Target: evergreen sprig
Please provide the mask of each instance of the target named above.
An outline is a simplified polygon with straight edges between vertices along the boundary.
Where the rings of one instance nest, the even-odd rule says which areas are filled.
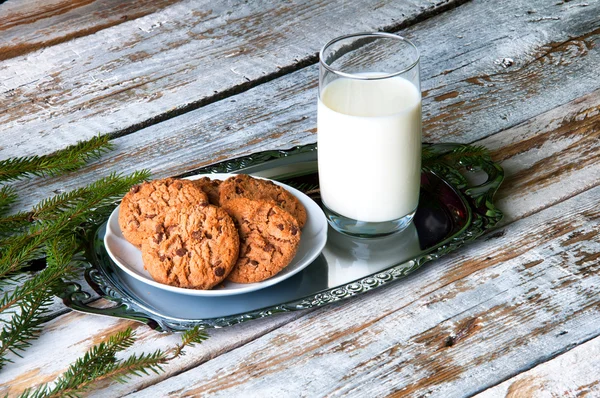
[[[127,176],[113,173],[86,186],[41,201],[30,210],[6,215],[18,198],[14,189],[8,185],[0,186],[0,297],[0,322],[3,326],[0,332],[0,369],[12,360],[6,355],[12,353],[19,357],[40,333],[54,295],[63,288],[65,281],[73,278],[85,260],[81,251],[87,237],[86,230],[89,226],[105,219],[113,209],[117,202],[131,186],[149,178],[148,171],[140,171]],[[186,347],[202,342],[208,337],[199,326],[182,334],[182,342],[166,350],[159,350],[146,354],[133,354],[121,360],[118,355],[135,343],[135,334],[129,329],[111,336],[108,340],[94,347],[70,366],[68,370],[53,383],[24,391],[23,397],[67,397],[79,396],[96,383],[109,378],[123,383],[132,377],[162,372],[164,364],[183,355]],[[106,137],[98,137],[91,140],[74,145],[48,156],[34,156],[9,159],[0,161],[0,182],[14,181],[33,176],[51,176],[80,168],[88,161],[99,156],[112,147]],[[21,271],[26,265],[45,260],[45,268],[29,277]]]
[[[89,389],[95,384],[108,378],[123,383],[135,376],[139,377],[153,373],[158,374],[163,371],[162,365],[185,354],[184,348],[204,341],[207,337],[203,329],[198,326],[182,334],[182,342],[169,350],[157,350],[151,353],[134,354],[124,359],[118,359],[117,354],[132,346],[135,341],[135,333],[129,328],[112,336],[105,342],[93,347],[82,357],[76,360],[63,375],[56,380],[53,385],[47,384],[39,387],[35,390],[26,390],[20,398],[78,397]]]
[[[41,325],[47,320],[46,313],[54,295],[66,280],[72,279],[83,261],[81,250],[85,240],[84,230],[90,224],[106,218],[113,209],[118,199],[124,195],[131,186],[149,178],[149,171],[140,171],[125,177],[114,173],[84,187],[43,200],[30,211],[6,215],[17,199],[15,188],[5,185],[0,188],[0,308],[0,318],[3,324],[0,334],[0,369],[11,360],[6,355],[11,352],[19,357],[39,334]],[[97,137],[88,141],[82,142],[47,156],[33,156],[9,159],[0,161],[0,181],[13,181],[33,176],[49,176],[79,168],[91,159],[96,158],[112,147],[106,137]],[[45,259],[46,267],[41,271],[28,278],[21,270],[32,262]]]
[[[21,233],[0,238],[0,278],[8,277],[19,271],[30,261],[44,256],[44,243],[50,239],[57,236],[67,237],[72,235],[78,227],[89,221],[91,217],[99,219],[105,218],[113,209],[116,201],[134,184],[149,178],[149,173],[145,171],[140,171],[124,177],[114,173],[87,186],[73,191],[57,195],[40,203],[30,212],[17,214],[0,220],[0,236],[10,231],[21,231]]]
[[[73,171],[83,166],[90,160],[98,157],[113,148],[107,136],[98,136],[87,141],[83,141],[51,154],[42,156],[32,156],[11,158],[0,161],[0,181],[15,181],[30,176],[51,176],[70,171]]]
[[[29,294],[22,297],[19,303],[19,311],[13,314],[0,333],[0,339],[2,343],[0,350],[0,369],[7,363],[12,361],[6,355],[9,351],[20,357],[21,355],[19,351],[23,351],[30,346],[30,341],[38,337],[41,329],[41,324],[46,320],[42,317],[52,302],[52,290],[50,286],[46,286],[41,289],[34,291]]]
[[[0,217],[7,213],[11,205],[17,201],[17,195],[13,187],[9,186],[2,186],[0,189]]]

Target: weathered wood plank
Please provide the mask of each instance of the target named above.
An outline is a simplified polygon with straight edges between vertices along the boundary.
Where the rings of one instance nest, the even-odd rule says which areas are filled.
[[[529,398],[556,397],[589,397],[600,396],[600,336],[589,341],[549,361],[539,365],[475,396],[475,398],[514,398],[525,397]]]
[[[56,0],[42,2],[30,1],[9,1],[0,5],[0,12],[2,16],[0,20],[0,61],[29,54],[35,51],[81,37],[88,36],[102,30],[139,18],[157,11],[180,0],[170,0],[125,2],[116,0]]]
[[[429,94],[424,99],[424,134],[427,142],[449,141],[472,142],[563,103],[563,94],[574,95],[580,91],[589,92],[600,83],[596,63],[600,54],[595,47],[586,52],[566,52],[561,59],[570,66],[547,66],[548,62],[537,60],[520,69],[518,62],[500,74],[506,81],[492,86],[507,93],[490,97],[487,93],[491,86],[472,83],[476,78],[501,67],[492,62],[498,55],[497,44],[503,41],[513,42],[510,29],[515,26],[520,27],[520,34],[532,36],[540,35],[537,22],[527,22],[526,16],[514,17],[515,10],[525,6],[519,2],[501,2],[507,6],[494,16],[501,20],[515,19],[514,24],[501,24],[494,30],[501,38],[471,51],[459,39],[449,40],[445,47],[437,44],[448,32],[460,30],[466,43],[477,43],[482,33],[487,31],[484,15],[490,14],[490,3],[482,2],[462,6],[443,15],[421,23],[405,32],[419,41],[424,51],[423,62],[424,87]],[[24,206],[30,205],[60,188],[73,188],[102,175],[109,170],[131,171],[143,167],[151,168],[157,177],[179,174],[219,160],[267,149],[282,148],[315,141],[317,68],[312,66],[247,91],[116,140],[117,150],[103,161],[75,175],[50,181],[23,185]],[[520,57],[525,59],[551,43],[582,35],[592,44],[600,33],[591,31],[600,21],[589,19],[598,3],[585,7],[575,7],[575,1],[564,5],[552,5],[548,11],[577,17],[578,24],[572,25],[562,19],[542,22],[550,26],[543,41],[522,41],[529,46]],[[477,102],[481,107],[466,104],[451,111],[451,115],[458,115],[453,122],[441,123],[438,117],[447,113],[446,105],[464,96],[479,95]],[[537,61],[541,69],[539,78],[530,84],[539,85],[539,96],[526,99],[519,93],[531,86],[524,83],[529,70]],[[477,61],[441,76],[435,76],[457,62],[455,55],[461,51],[467,51],[463,56]],[[460,96],[439,100],[445,87],[453,81],[463,86],[459,92],[453,88],[447,94],[460,92]],[[575,81],[567,86],[551,86],[558,77],[572,76]],[[460,123],[461,136],[449,134],[453,123]],[[504,120],[496,117],[510,107],[511,118]],[[42,141],[62,143],[62,139],[54,135]],[[571,75],[581,68],[585,76]],[[573,15],[573,10],[585,10],[584,14]],[[540,89],[548,84],[553,90]],[[566,83],[571,80],[563,79],[556,84]],[[478,28],[463,29],[465,25]],[[72,142],[76,137],[67,134]]]
[[[308,62],[314,62],[315,54],[328,38],[352,31],[390,29],[399,27],[444,10],[465,0],[358,1],[333,2],[322,0],[309,0],[290,3],[266,2],[189,0],[179,2],[145,16],[98,31],[92,34],[0,62],[0,119],[0,159],[18,154],[47,153],[63,147],[69,142],[98,134],[121,132],[161,120],[226,95],[233,89],[240,90]]]
[[[472,141],[492,132],[501,130],[599,87],[596,67],[599,55],[595,43],[598,38],[600,23],[595,17],[599,11],[597,3],[571,2],[548,5],[542,1],[525,3],[515,0],[511,2],[492,2],[467,4],[454,11],[402,32],[416,41],[423,53],[423,87],[426,97],[424,112],[428,121],[424,129],[433,140]],[[59,148],[76,139],[100,132],[117,131],[133,124],[149,122],[141,115],[174,114],[191,107],[184,105],[196,100],[196,106],[221,96],[234,86],[248,82],[229,70],[229,66],[253,81],[272,72],[267,68],[272,58],[249,61],[255,54],[252,45],[240,56],[208,61],[201,57],[218,57],[214,53],[202,54],[199,47],[194,60],[170,59],[177,56],[189,58],[191,46],[205,46],[207,40],[185,40],[185,49],[178,48],[155,54],[156,50],[148,50],[153,56],[132,64],[125,55],[108,66],[96,66],[102,73],[91,73],[98,80],[85,79],[78,79],[76,89],[69,80],[79,66],[65,70],[60,83],[38,76],[38,82],[58,109],[44,111],[39,103],[34,110],[18,101],[24,93],[9,98],[12,104],[19,104],[18,113],[27,112],[31,120],[7,121],[2,126],[10,131],[2,135],[7,141],[0,141],[0,148],[10,149],[22,136],[24,129],[29,133],[53,131],[51,138],[35,145],[19,144],[20,151],[40,153]],[[279,57],[276,63],[280,68],[310,60],[328,33],[320,30],[317,39],[310,35],[312,50],[287,57],[287,50],[303,48],[301,44],[285,48],[283,39],[270,44]],[[296,120],[314,111],[314,88],[301,108],[289,110],[291,120]],[[184,63],[200,62],[203,73],[184,73],[177,70]],[[296,21],[289,29],[313,30],[311,20]],[[216,41],[211,47],[225,57],[235,49],[233,44],[223,50]],[[496,62],[505,58],[513,59],[512,65],[506,68]],[[144,76],[160,66],[160,72],[152,80]],[[145,66],[160,55],[162,64]],[[318,73],[314,69],[306,75],[314,81]],[[169,69],[167,62],[177,62],[177,68]],[[94,48],[89,52],[103,54],[102,49]],[[136,76],[129,81],[124,80],[128,73]],[[159,107],[168,100],[168,110]],[[207,17],[209,25],[218,23]],[[272,67],[276,74],[283,69]],[[329,37],[342,32],[334,30]],[[149,39],[159,40],[154,33]],[[282,63],[288,57],[291,63]]]
[[[477,142],[491,150],[493,159],[502,164],[506,175],[504,185],[495,198],[498,206],[505,211],[506,217],[502,222],[507,223],[553,205],[599,184],[600,180],[600,90],[596,90],[570,103],[552,110],[505,131]]]
[[[18,395],[27,388],[50,382],[67,369],[70,363],[82,355],[94,345],[104,341],[108,336],[131,327],[135,332],[140,344],[136,343],[132,348],[126,351],[125,356],[132,353],[151,352],[157,349],[166,349],[180,343],[180,335],[155,332],[144,325],[135,322],[106,317],[96,317],[74,312],[47,323],[40,337],[27,351],[25,360],[12,356],[15,363],[6,365],[0,374],[0,394],[12,397]],[[240,325],[218,330],[208,330],[210,338],[201,344],[186,349],[186,355],[164,367],[165,371],[159,378],[162,379],[197,365],[198,361],[205,362],[225,351],[247,343],[303,315],[303,311],[270,318],[257,320],[251,329]],[[130,389],[143,388],[146,384],[155,382],[154,378],[135,378],[128,384]],[[116,396],[121,395],[110,393],[102,396]],[[98,387],[107,387],[108,382]],[[100,304],[110,305],[107,301]],[[57,347],[61,349],[57,356]]]
[[[301,392],[307,396],[385,396],[394,393],[417,397],[426,396],[460,397],[472,394],[600,334],[600,211],[598,206],[599,186],[555,206],[506,226],[502,236],[480,241],[423,269],[400,283],[348,302],[323,308],[233,351],[133,395],[138,396],[241,396],[249,391],[259,396],[289,396]]]
[[[500,133],[483,141],[494,150],[494,156],[505,165],[509,179],[516,175],[510,184],[504,184],[499,194],[505,198],[503,205],[507,222],[514,221],[545,208],[544,218],[556,211],[559,215],[563,210],[554,210],[552,205],[600,182],[600,160],[598,144],[593,134],[598,134],[600,116],[596,110],[600,107],[600,95],[596,92],[548,112],[524,124]],[[540,260],[535,253],[527,254],[527,250],[535,250],[537,236],[545,236],[529,229],[523,230],[510,225],[505,229],[497,232],[478,244],[477,249],[469,248],[450,258],[426,267],[424,273],[397,284],[389,297],[386,289],[379,297],[384,303],[399,301],[398,308],[402,308],[412,301],[420,298],[450,307],[454,306],[453,297],[463,300],[463,289],[476,283],[469,279],[470,274],[480,272],[493,275],[501,271],[486,269],[490,267],[519,267],[515,265],[520,262],[532,269],[556,268],[554,260],[536,265]],[[224,331],[211,331],[213,346],[204,345],[193,360],[185,364],[186,368],[197,366],[208,358],[213,358],[238,346],[233,335],[220,336]],[[27,353],[27,360],[18,360],[0,375],[0,381],[10,369],[9,376],[26,374],[28,367],[34,364],[34,368],[59,370],[45,362],[53,360],[51,354],[45,351],[51,349],[41,341],[34,344],[40,351],[34,357]],[[90,330],[103,330],[107,328],[92,316],[82,317],[76,314],[68,314],[54,321],[57,325],[72,324],[71,317],[76,316],[80,326],[78,337],[73,336],[72,341],[83,340],[90,335]],[[380,308],[372,301],[363,309],[362,298],[339,306],[349,306],[346,311],[355,311],[357,315],[348,316],[360,324],[363,318],[383,316],[394,310],[384,307]],[[595,180],[587,181],[584,185],[574,183],[585,175],[584,171],[572,166],[581,162],[577,150],[557,152],[556,147],[565,144],[577,148],[590,148],[594,150],[586,155],[595,162],[584,167]],[[163,376],[149,379],[135,379],[125,386],[113,385],[97,394],[121,395],[161,380]],[[581,236],[575,231],[568,233],[573,236],[567,240],[566,252],[582,252],[586,250],[576,247],[578,240],[589,241],[591,232],[581,230]],[[271,323],[256,323],[252,322],[237,329],[256,336],[264,334],[266,329],[274,327]],[[147,338],[145,334],[136,347],[140,350],[151,351],[158,348],[164,348],[164,342]],[[550,175],[543,184],[534,184],[523,191],[521,181],[544,172]],[[433,318],[417,320],[433,325],[442,320],[435,315],[438,307],[425,310],[421,316]],[[64,356],[62,367],[82,353],[84,348],[78,347]],[[535,163],[546,159],[557,159],[555,168],[535,167]],[[520,236],[529,234],[530,240],[517,251],[513,250],[513,240],[521,241]],[[517,150],[513,148],[518,139],[530,144]],[[280,326],[289,320],[273,318],[273,322]],[[566,348],[573,341],[564,339],[559,342]],[[411,309],[414,315],[420,313],[422,306]],[[526,228],[533,228],[537,221],[529,221]],[[537,190],[551,189],[543,195],[539,195]],[[571,172],[559,174],[563,167]],[[33,379],[23,375],[31,384]],[[581,133],[570,135],[571,130]],[[498,278],[490,278],[492,284]],[[412,317],[408,324],[416,322]],[[589,135],[582,132],[586,127]],[[509,260],[513,255],[518,260]],[[505,265],[503,261],[512,261]],[[253,358],[249,363],[256,363]]]

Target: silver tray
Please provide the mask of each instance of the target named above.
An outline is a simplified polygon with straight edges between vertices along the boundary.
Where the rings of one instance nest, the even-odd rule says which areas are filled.
[[[413,224],[403,232],[385,238],[371,239],[350,238],[329,228],[327,245],[319,257],[300,273],[280,283],[254,292],[224,297],[196,297],[169,292],[145,284],[123,272],[108,256],[103,241],[106,223],[100,225],[94,232],[87,251],[86,281],[101,296],[115,303],[108,308],[94,308],[87,304],[91,296],[77,283],[66,283],[60,296],[68,307],[79,311],[136,320],[160,331],[182,331],[197,325],[205,327],[222,327],[279,313],[318,307],[362,294],[400,279],[429,261],[455,250],[480,236],[500,220],[503,214],[493,205],[493,197],[503,179],[503,170],[488,157],[482,148],[451,144],[440,144],[423,146],[423,167],[420,202]],[[209,173],[240,172],[278,179],[301,190],[319,203],[316,146],[312,144],[283,151],[269,151],[219,163],[181,176]]]

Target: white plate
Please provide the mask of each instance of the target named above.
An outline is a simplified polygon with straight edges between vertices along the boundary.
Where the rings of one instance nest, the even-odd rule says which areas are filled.
[[[283,187],[296,196],[306,208],[307,214],[307,221],[302,231],[301,240],[296,255],[290,264],[279,273],[273,277],[261,282],[249,284],[239,284],[226,281],[218,288],[211,290],[200,290],[181,288],[163,284],[155,281],[145,269],[140,250],[125,239],[121,232],[118,221],[119,210],[120,206],[115,209],[109,218],[104,241],[108,253],[114,262],[124,271],[133,277],[147,284],[164,290],[182,294],[209,297],[234,295],[253,291],[274,285],[296,274],[309,265],[320,253],[325,245],[327,238],[327,223],[324,213],[316,203],[303,193],[291,187],[276,181],[272,182]],[[210,174],[193,176],[189,179],[197,179],[205,176],[223,180],[235,174]]]

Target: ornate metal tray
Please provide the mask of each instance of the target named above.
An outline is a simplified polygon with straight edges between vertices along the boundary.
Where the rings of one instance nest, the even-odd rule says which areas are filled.
[[[75,310],[136,320],[160,331],[181,331],[197,325],[205,327],[222,327],[279,313],[317,307],[359,295],[400,279],[429,261],[448,253],[477,238],[501,220],[502,214],[493,204],[493,197],[503,179],[503,170],[489,158],[483,148],[452,144],[439,144],[423,146],[423,167],[420,202],[413,224],[407,229],[399,234],[377,239],[352,238],[338,233],[329,227],[327,245],[319,257],[301,272],[281,283],[254,292],[226,297],[195,297],[164,291],[142,283],[121,270],[112,261],[105,250],[103,240],[106,224],[99,226],[91,240],[87,254],[89,263],[85,271],[86,282],[101,296],[115,303],[111,308],[95,308],[85,304],[91,296],[75,283],[67,284],[61,296],[65,304]],[[189,173],[183,176],[205,173],[241,172],[278,179],[303,191],[319,203],[316,146],[312,144],[283,151],[269,151],[227,161]]]

